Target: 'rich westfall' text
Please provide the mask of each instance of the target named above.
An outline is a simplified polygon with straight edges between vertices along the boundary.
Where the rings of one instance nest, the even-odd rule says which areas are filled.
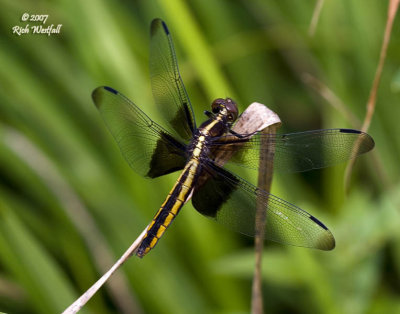
[[[12,33],[17,35],[19,36],[27,34],[46,34],[49,36],[55,34],[60,34],[61,30],[62,24],[60,24],[56,25],[52,24],[46,27],[41,26],[43,25],[33,26],[29,26],[29,24],[24,25],[26,26],[17,26],[12,27]]]

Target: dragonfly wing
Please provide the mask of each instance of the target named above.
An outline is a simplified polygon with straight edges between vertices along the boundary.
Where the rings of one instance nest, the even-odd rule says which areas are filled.
[[[153,178],[182,169],[186,162],[186,146],[177,140],[164,129],[153,121],[131,101],[123,95],[110,87],[99,87],[92,92],[93,101],[100,112],[108,128],[118,144],[123,155],[133,170],[142,175],[148,177]]]
[[[256,212],[256,207],[261,205],[266,214],[265,233],[265,239],[291,245],[314,248],[325,250],[332,250],[335,246],[334,237],[327,227],[316,218],[303,210],[275,196],[257,188],[248,182],[211,162],[202,165],[207,178],[203,180],[196,186],[192,199],[193,206],[202,214],[211,218],[233,230],[251,236],[255,236]]]
[[[224,136],[214,141],[211,145],[211,150],[217,152],[224,151],[231,156],[230,163],[241,166],[257,170],[260,162],[260,156],[266,156],[261,151],[266,150],[271,151],[271,145],[273,145],[275,150],[274,159],[274,170],[286,172],[300,172],[332,166],[346,161],[372,150],[374,146],[374,142],[371,136],[366,133],[357,130],[347,129],[323,129],[310,131],[286,134],[267,134],[259,133],[251,137],[247,137],[244,135],[240,138],[230,135]]]
[[[151,28],[150,65],[150,69],[152,88],[154,98],[159,110],[168,123],[176,133],[182,140],[187,141],[191,139],[196,126],[195,120],[192,107],[179,72],[176,56],[171,36],[165,23],[160,19],[156,19],[152,21]]]

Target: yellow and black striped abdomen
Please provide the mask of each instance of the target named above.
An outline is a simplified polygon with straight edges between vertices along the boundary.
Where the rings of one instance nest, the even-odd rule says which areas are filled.
[[[198,169],[198,160],[193,159],[188,162],[171,191],[151,222],[147,229],[147,232],[137,251],[136,256],[142,257],[146,254],[153,248],[179,212],[179,211],[187,199],[192,189],[194,180]]]

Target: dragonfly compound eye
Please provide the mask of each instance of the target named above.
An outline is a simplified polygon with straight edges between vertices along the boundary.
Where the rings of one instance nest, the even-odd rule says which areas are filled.
[[[217,113],[220,111],[221,105],[223,105],[225,101],[221,98],[218,98],[214,100],[211,106],[212,108],[212,112],[216,114]]]

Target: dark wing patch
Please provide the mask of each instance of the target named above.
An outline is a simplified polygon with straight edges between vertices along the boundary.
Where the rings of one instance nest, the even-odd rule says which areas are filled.
[[[195,187],[194,194],[192,198],[192,202],[197,211],[206,216],[215,217],[219,208],[229,199],[232,193],[237,187],[238,182],[235,176],[231,175],[231,173],[219,167],[217,171],[213,169],[212,164],[207,167],[202,166],[207,171],[203,171],[202,176],[198,178],[198,182]],[[230,183],[225,179],[228,177],[230,178]]]
[[[174,172],[183,169],[186,162],[186,157],[181,153],[185,150],[185,146],[178,142],[173,137],[166,133],[161,133],[161,138],[157,141],[156,148],[152,156],[150,163],[150,169],[148,173],[147,172],[147,177],[154,178]]]

